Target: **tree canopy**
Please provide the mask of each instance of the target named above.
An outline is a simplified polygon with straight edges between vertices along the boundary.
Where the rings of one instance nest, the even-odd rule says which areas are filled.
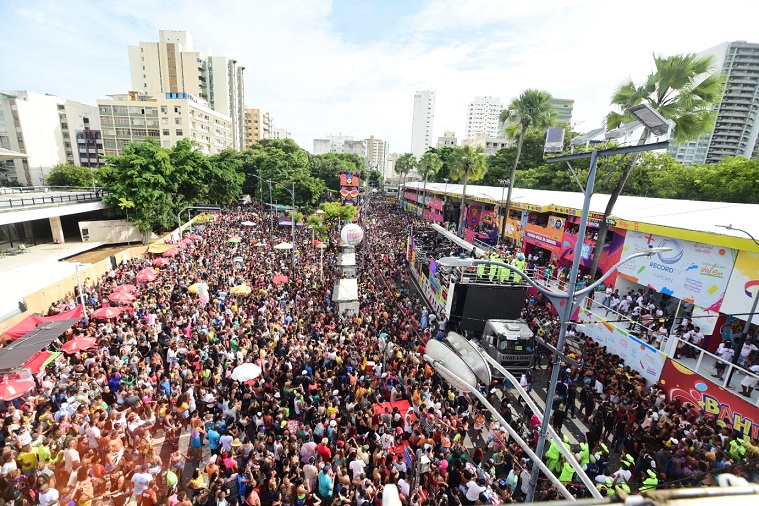
[[[50,186],[73,187],[90,187],[93,185],[94,177],[92,170],[86,167],[77,166],[70,164],[59,164],[54,166],[46,178],[46,184]]]

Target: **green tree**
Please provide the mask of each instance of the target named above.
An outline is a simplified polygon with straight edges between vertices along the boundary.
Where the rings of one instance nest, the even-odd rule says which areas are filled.
[[[244,189],[253,193],[259,188],[260,181],[253,175],[261,177],[265,181],[270,180],[281,182],[290,180],[297,174],[310,175],[309,153],[301,148],[291,139],[263,139],[242,152],[242,170],[246,176]]]
[[[481,180],[485,175],[488,169],[485,157],[485,149],[481,146],[466,145],[461,147],[456,148],[450,161],[451,178],[457,181],[463,181],[462,193],[462,197],[460,205],[459,230],[463,230],[465,216],[466,190],[467,185],[470,181],[475,182]]]
[[[755,159],[751,160],[741,157],[728,157],[716,164],[706,165],[691,168],[692,177],[691,184],[686,187],[686,191],[695,191],[695,195],[686,197],[701,200],[759,204],[759,194],[757,190],[759,178],[759,160]]]
[[[416,159],[412,153],[404,153],[395,161],[394,171],[398,174],[403,176],[403,181],[402,185],[406,186],[405,185],[407,175],[414,169],[417,163]]]
[[[296,206],[306,208],[315,204],[320,198],[326,188],[324,181],[319,178],[313,177],[307,174],[297,173],[289,180],[282,183],[286,188],[291,188],[293,183],[295,184],[295,194]]]
[[[320,208],[323,212],[321,219],[323,224],[329,229],[337,225],[341,222],[351,221],[357,215],[357,207],[350,205],[343,205],[339,202],[328,202],[320,205]]]
[[[436,153],[428,149],[420,159],[417,165],[417,171],[424,179],[423,195],[426,200],[426,189],[428,178],[435,175],[442,167],[442,162]]]
[[[219,153],[209,157],[209,172],[205,174],[204,178],[208,187],[208,200],[213,202],[228,203],[235,201],[238,196],[242,194],[242,186],[245,180],[245,176],[242,172],[242,159],[239,152],[233,149],[227,149]]]
[[[351,172],[360,172],[364,165],[363,159],[353,153],[327,153],[320,155],[314,155],[310,157],[309,164],[311,176],[321,179],[325,182],[326,187],[334,191],[339,191],[340,187],[340,174]]]
[[[455,150],[455,148],[451,146],[444,146],[437,148],[429,148],[427,152],[432,152],[437,155],[442,164],[441,168],[437,173],[433,175],[432,180],[435,182],[443,182],[446,178],[450,179],[450,160]]]
[[[550,103],[552,96],[546,92],[534,89],[527,89],[517,98],[513,99],[509,106],[501,113],[500,120],[507,125],[519,125],[519,136],[515,155],[509,178],[509,183],[506,206],[504,212],[505,217],[509,215],[516,171],[527,132],[530,128],[542,130],[556,123],[556,114]]]
[[[69,187],[92,187],[94,179],[94,173],[87,167],[76,166],[71,164],[58,164],[53,167],[46,179],[46,184],[50,186]]]
[[[631,80],[621,85],[612,96],[611,105],[617,109],[607,114],[606,128],[613,129],[633,119],[625,112],[631,107],[644,103],[650,106],[674,124],[674,138],[676,142],[685,142],[698,138],[713,128],[716,115],[716,105],[720,98],[724,79],[719,72],[712,72],[713,57],[702,57],[695,54],[686,54],[667,57],[654,56],[654,71],[650,73],[642,85],[638,86]],[[607,203],[598,233],[599,238],[593,252],[593,261],[590,271],[591,278],[595,276],[608,229],[606,221],[612,214],[615,205],[639,157],[638,154],[632,154],[623,168]],[[638,144],[644,144],[650,133],[645,127]]]
[[[373,169],[369,173],[367,180],[367,185],[375,187],[381,187],[383,182],[382,179],[382,174],[379,170]]]

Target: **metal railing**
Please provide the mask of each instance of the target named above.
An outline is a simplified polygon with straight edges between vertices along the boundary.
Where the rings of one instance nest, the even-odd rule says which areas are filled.
[[[47,195],[43,194],[38,194],[0,199],[0,209],[14,209],[26,207],[56,204],[64,204],[94,202],[101,201],[103,197],[106,193],[100,190],[90,191],[83,192],[75,192],[59,193]]]

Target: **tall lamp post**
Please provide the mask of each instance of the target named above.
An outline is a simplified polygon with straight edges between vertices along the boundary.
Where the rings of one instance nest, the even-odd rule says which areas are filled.
[[[289,189],[280,183],[276,181],[268,180],[269,184],[275,184],[279,186],[284,190],[291,196],[292,200],[291,229],[291,238],[292,242],[291,257],[293,273],[295,268],[295,185],[293,181],[292,185],[292,189]]]
[[[757,305],[759,301],[759,289],[756,292],[752,294],[747,291],[746,292],[753,300],[752,306],[739,338],[732,361],[733,364],[738,364],[740,357],[755,315],[756,315]],[[723,228],[730,230],[739,231],[747,235],[759,247],[759,242],[752,234],[745,230],[728,225],[716,225],[716,227]],[[730,370],[725,385],[730,385],[730,384],[735,368],[730,368]]]
[[[270,219],[270,241],[273,229],[273,214],[274,210],[273,207],[273,203],[272,188],[271,181],[265,180],[259,176],[255,174],[249,174],[252,176],[257,178],[262,183],[266,182],[269,187],[270,201],[269,200],[270,207],[269,211]]]
[[[81,302],[82,306],[85,323],[87,326],[89,323],[89,317],[87,312],[86,301],[85,299],[79,271],[80,267],[87,267],[91,264],[85,264],[77,262],[75,264],[76,276],[78,285],[80,302]]]

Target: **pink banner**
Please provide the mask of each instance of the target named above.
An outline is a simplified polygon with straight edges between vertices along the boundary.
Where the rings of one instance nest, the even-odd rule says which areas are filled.
[[[423,215],[424,219],[434,222],[442,222],[442,215],[433,212],[429,210],[424,210]]]
[[[443,210],[444,203],[442,200],[433,198],[429,200],[428,205],[431,209],[433,209],[441,211]]]

